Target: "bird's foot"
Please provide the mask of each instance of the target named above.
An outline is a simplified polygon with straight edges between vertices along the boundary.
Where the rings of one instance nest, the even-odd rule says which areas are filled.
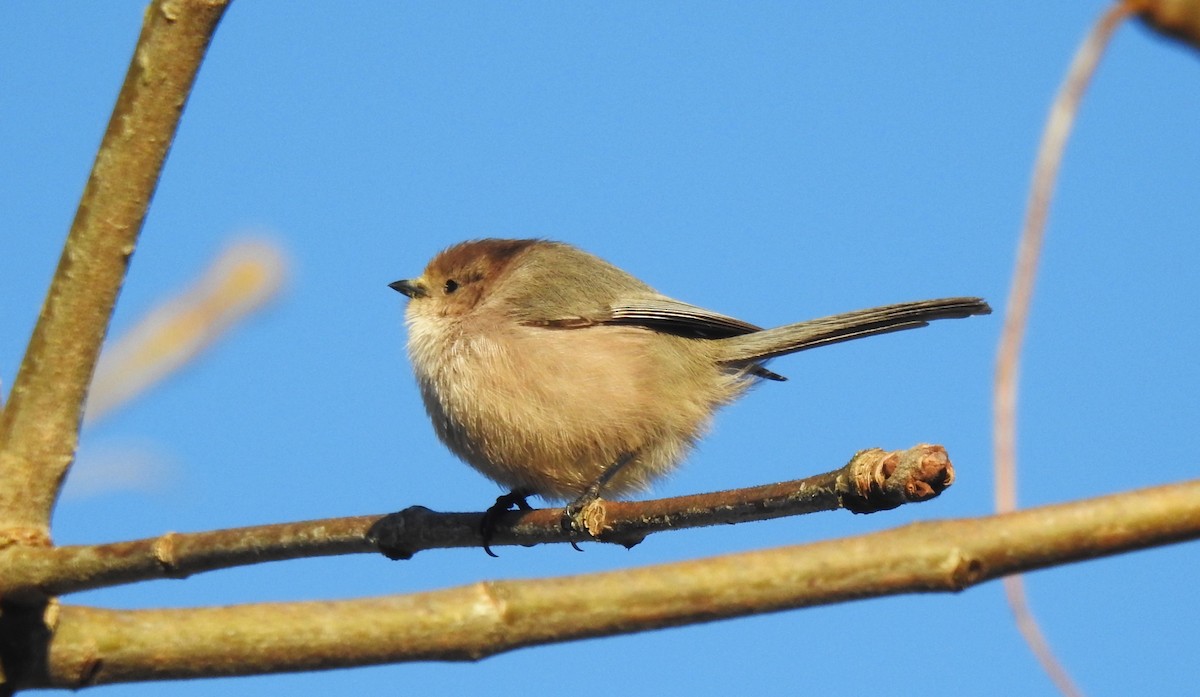
[[[496,523],[502,515],[514,509],[521,511],[533,510],[527,500],[531,493],[527,491],[518,489],[498,497],[493,505],[486,510],[482,517],[479,530],[484,551],[493,558],[498,557],[491,549],[490,545],[495,529]]]
[[[596,482],[587,489],[577,498],[565,506],[561,522],[562,530],[573,537],[581,535],[591,538],[595,537],[588,528],[585,518],[587,508],[600,499],[601,482]],[[574,539],[570,539],[570,544],[576,551],[583,551]]]

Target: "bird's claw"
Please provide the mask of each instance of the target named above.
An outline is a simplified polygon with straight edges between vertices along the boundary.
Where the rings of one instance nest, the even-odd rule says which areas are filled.
[[[490,543],[495,531],[496,524],[500,517],[514,508],[519,511],[528,511],[533,509],[526,499],[531,493],[521,490],[515,490],[497,498],[495,503],[485,511],[482,517],[479,530],[482,542],[482,546],[486,554],[494,558],[499,557],[491,550]]]
[[[563,531],[573,539],[568,540],[576,551],[583,551],[578,545],[574,538],[578,536],[589,538],[594,538],[587,525],[584,514],[588,507],[599,499],[599,486],[594,485],[586,490],[582,495],[568,504],[564,508],[561,524]]]

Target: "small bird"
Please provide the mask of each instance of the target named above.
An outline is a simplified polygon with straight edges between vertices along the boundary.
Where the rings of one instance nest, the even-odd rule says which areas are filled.
[[[408,352],[423,400],[439,438],[461,459],[513,492],[496,503],[506,508],[532,494],[578,507],[597,496],[618,496],[638,491],[674,468],[708,427],[715,411],[738,398],[757,382],[786,379],[766,368],[765,361],[785,354],[867,336],[924,326],[931,320],[986,314],[991,310],[982,299],[962,297],[890,305],[767,329],[667,297],[614,265],[568,244],[536,239],[482,239],[455,244],[434,257],[418,278],[396,281],[389,286],[407,297]]]

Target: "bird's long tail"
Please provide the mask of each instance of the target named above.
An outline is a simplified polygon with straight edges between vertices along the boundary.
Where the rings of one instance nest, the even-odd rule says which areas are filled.
[[[959,297],[896,304],[830,316],[718,340],[723,344],[722,359],[731,362],[763,360],[782,355],[864,337],[926,326],[930,321],[990,314],[991,308],[981,298]]]

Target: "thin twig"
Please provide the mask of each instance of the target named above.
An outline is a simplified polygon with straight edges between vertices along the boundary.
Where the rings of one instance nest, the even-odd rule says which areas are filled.
[[[146,12],[144,26],[65,245],[64,250],[0,422],[0,543],[48,544],[50,515],[63,479],[73,459],[84,400],[118,292],[193,80],[227,2],[219,0],[177,0],[154,3]]]
[[[563,509],[556,508],[506,513],[498,519],[489,546],[586,541],[590,539],[632,547],[653,532],[756,521],[845,508],[858,513],[874,512],[933,498],[953,483],[953,468],[942,446],[923,444],[904,451],[886,452],[877,448],[860,451],[842,468],[804,479],[742,489],[648,501],[595,501],[583,509],[587,533],[563,527]],[[424,549],[479,546],[481,514],[443,514],[417,506],[383,518],[369,532],[383,554],[403,560]]]
[[[362,516],[240,528],[188,534],[171,533],[155,538],[107,544],[45,548],[15,547],[0,552],[0,597],[31,602],[43,597],[151,579],[182,578],[194,573],[272,561],[379,551],[393,558],[405,558],[423,549],[481,546],[481,513],[438,513],[417,505],[395,514]],[[925,445],[890,453],[875,449],[862,451],[840,469],[803,480],[709,494],[636,502],[601,502],[587,514],[602,540],[628,545],[654,532],[773,518],[843,508],[861,513],[882,510],[934,497],[953,482],[953,470],[941,446]],[[579,542],[586,538],[562,525],[563,508],[506,513],[495,522],[492,546]]]
[[[30,653],[45,659],[15,667],[9,663],[11,686],[76,688],[95,684],[308,670],[420,660],[475,660],[519,647],[635,632],[879,596],[919,592],[954,592],[1004,575],[1200,537],[1200,480],[989,517],[915,524],[878,533],[803,545],[590,575],[533,580],[496,581],[411,595],[329,602],[274,603],[211,608],[122,611],[50,604],[27,612],[28,641],[38,641]],[[0,630],[0,641],[11,641],[21,623],[18,615]]]
[[[1002,513],[1016,510],[1016,411],[1020,353],[1031,302],[1048,213],[1063,153],[1084,93],[1110,37],[1130,10],[1118,4],[1108,9],[1079,48],[1050,112],[1036,160],[1027,211],[1018,251],[997,357],[994,398],[994,446],[997,511]],[[1061,692],[1066,695],[1082,694],[1051,650],[1030,609],[1021,578],[1015,575],[1004,580],[1005,591],[1019,628],[1033,652]]]

